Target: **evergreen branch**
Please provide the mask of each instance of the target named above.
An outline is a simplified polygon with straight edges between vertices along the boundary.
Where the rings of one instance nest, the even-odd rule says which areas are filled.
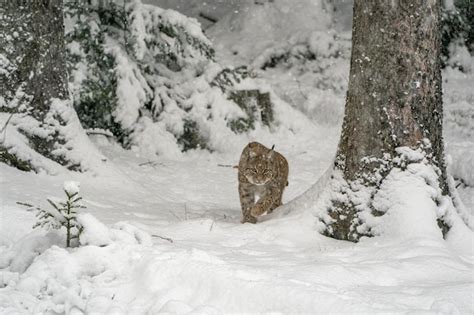
[[[50,205],[52,205],[54,209],[55,209],[59,212],[61,212],[59,208],[52,200],[48,199],[46,200],[48,201]]]
[[[79,192],[72,193],[74,194],[68,194],[70,193],[66,190],[63,191],[65,192],[68,199],[69,200],[70,200],[79,194],[77,193]]]
[[[0,133],[0,134],[4,132],[4,136],[3,140],[5,140],[6,134],[6,130],[11,119],[15,113],[14,111],[9,117],[3,127],[1,128]]]
[[[18,202],[17,200],[16,204],[30,208],[34,208],[34,206],[30,204],[23,202]]]
[[[72,203],[76,203],[82,200],[84,198],[80,197],[78,197],[72,201]]]
[[[64,226],[67,234],[66,241],[66,246],[69,247],[71,239],[79,238],[79,236],[82,232],[84,228],[81,224],[77,222],[77,209],[87,208],[79,203],[82,199],[82,197],[78,196],[78,192],[70,194],[65,190],[67,198],[66,202],[55,202],[48,198],[47,201],[53,208],[45,210],[27,203],[21,202],[17,202],[17,204],[33,209],[37,210],[35,217],[37,218],[36,222],[33,226],[34,229],[39,227],[47,229],[60,229]]]

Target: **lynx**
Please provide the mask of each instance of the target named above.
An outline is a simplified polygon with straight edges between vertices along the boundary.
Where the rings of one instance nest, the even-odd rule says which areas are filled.
[[[239,193],[242,211],[242,218],[241,223],[249,222],[252,223],[257,223],[257,217],[265,213],[270,213],[276,208],[282,204],[282,196],[284,188],[288,185],[288,175],[289,169],[287,160],[279,153],[257,142],[251,142],[243,149],[238,166]],[[260,199],[256,200],[257,196]]]

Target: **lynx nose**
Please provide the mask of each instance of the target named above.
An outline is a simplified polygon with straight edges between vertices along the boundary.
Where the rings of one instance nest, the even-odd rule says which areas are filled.
[[[255,179],[256,183],[256,184],[261,185],[267,184],[265,183],[267,182],[265,176],[262,174],[258,174],[260,175],[257,175]]]

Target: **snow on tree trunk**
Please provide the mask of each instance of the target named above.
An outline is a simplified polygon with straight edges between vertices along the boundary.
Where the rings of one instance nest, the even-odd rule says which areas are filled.
[[[371,236],[372,232],[367,227],[360,228],[365,223],[360,213],[368,210],[374,218],[383,214],[373,203],[374,196],[389,173],[396,167],[403,169],[411,162],[423,160],[435,169],[438,176],[438,185],[443,195],[449,194],[444,161],[442,130],[442,100],[440,62],[440,4],[435,0],[421,2],[411,1],[368,1],[356,0],[354,4],[352,47],[350,77],[342,132],[335,163],[335,181],[338,176],[340,184],[335,186],[338,194],[332,197],[328,213],[330,217],[325,219],[326,227],[325,234],[335,238],[356,241],[363,235]],[[438,217],[438,223],[445,233],[448,227]],[[413,156],[416,152],[421,154],[418,158]],[[405,146],[411,150],[399,149]]]
[[[61,0],[48,0],[46,1],[2,1],[0,12],[1,31],[0,40],[0,80],[2,89],[0,100],[0,123],[2,127],[2,135],[0,139],[0,161],[26,171],[43,169],[50,171],[58,166],[55,162],[74,170],[85,168],[79,160],[72,157],[73,146],[69,141],[74,138],[77,145],[79,138],[76,134],[82,131],[69,99],[66,67],[63,14],[63,4]],[[82,137],[80,141],[86,141]]]

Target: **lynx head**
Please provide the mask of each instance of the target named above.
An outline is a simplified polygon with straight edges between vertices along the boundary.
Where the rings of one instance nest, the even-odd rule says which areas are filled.
[[[273,160],[274,154],[273,148],[269,149],[257,142],[249,143],[249,155],[246,167],[243,171],[244,175],[251,184],[258,185],[264,185],[268,183],[275,175],[274,164],[275,164]]]

